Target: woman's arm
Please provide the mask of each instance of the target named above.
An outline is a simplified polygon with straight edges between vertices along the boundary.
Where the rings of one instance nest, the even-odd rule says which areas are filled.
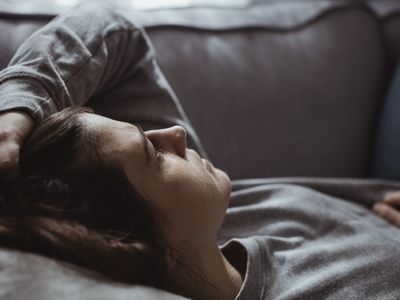
[[[144,122],[155,128],[179,124],[187,128],[189,140],[204,155],[201,145],[180,104],[155,62],[152,48],[143,30],[121,15],[107,9],[93,5],[83,5],[55,19],[28,38],[18,49],[7,68],[0,72],[0,114],[0,135],[6,137],[0,145],[0,174],[9,169],[9,162],[17,162],[19,147],[31,129],[25,127],[23,138],[13,139],[13,148],[9,145],[11,125],[7,132],[2,129],[11,122],[7,112],[18,112],[18,118],[23,118],[27,123],[31,123],[29,116],[36,124],[49,115],[71,105],[82,105],[93,99],[104,106],[104,97],[108,103],[113,100],[113,105],[106,104],[106,111],[115,111],[115,107],[121,105],[121,109],[137,122]],[[125,93],[124,99],[116,99],[114,91],[122,87],[120,94]],[[129,98],[132,103],[120,105]],[[136,117],[145,115],[143,119]],[[7,151],[11,147],[13,152]],[[15,133],[20,129],[15,128]]]
[[[25,110],[37,123],[50,114],[72,105],[83,105],[95,94],[111,88],[128,77],[133,75],[137,69],[146,64],[146,60],[152,60],[152,55],[144,34],[139,28],[118,14],[104,8],[99,8],[93,5],[86,5],[58,17],[32,35],[23,43],[15,54],[7,68],[0,72],[0,111],[15,109]],[[164,96],[169,96],[166,90]]]
[[[51,22],[36,32],[23,43],[13,57],[8,67],[0,72],[0,179],[14,179],[18,174],[19,149],[25,139],[33,128],[35,123],[39,123],[45,117],[66,107],[73,105],[82,105],[88,101],[91,96],[118,83],[135,71],[136,66],[151,57],[145,38],[140,29],[122,17],[106,9],[93,6],[83,6],[78,9],[56,18]]]

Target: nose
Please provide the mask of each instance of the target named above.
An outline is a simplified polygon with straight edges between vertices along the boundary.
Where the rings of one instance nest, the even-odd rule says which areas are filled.
[[[173,126],[168,128],[157,130],[147,131],[147,136],[150,140],[155,139],[163,147],[163,151],[167,151],[174,152],[178,155],[184,158],[186,153],[187,145],[187,134],[185,129],[181,126]]]

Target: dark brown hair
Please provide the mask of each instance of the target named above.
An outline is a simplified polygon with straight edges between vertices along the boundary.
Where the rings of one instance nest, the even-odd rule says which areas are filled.
[[[120,169],[104,165],[96,150],[96,138],[82,121],[81,114],[90,110],[82,108],[68,108],[49,117],[37,127],[22,147],[20,158],[21,178],[12,182],[0,183],[0,246],[36,253],[79,265],[99,272],[115,280],[127,283],[137,283],[160,287],[162,279],[166,271],[165,255],[167,247],[161,237],[159,217],[153,207],[140,196]]]

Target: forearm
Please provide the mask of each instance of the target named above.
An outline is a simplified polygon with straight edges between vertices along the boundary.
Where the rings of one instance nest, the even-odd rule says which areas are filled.
[[[196,133],[185,114],[181,105],[160,70],[154,58],[154,52],[146,35],[139,27],[121,15],[109,10],[91,5],[85,5],[58,17],[34,34],[21,45],[7,68],[0,72],[0,112],[12,109],[25,110],[36,123],[51,114],[71,105],[81,106],[89,101],[98,108],[103,107],[109,116],[142,124],[147,128],[160,128],[178,124],[184,126],[188,133],[188,144],[200,152],[202,156],[206,156]],[[122,113],[114,114],[117,109]]]
[[[147,43],[140,29],[121,16],[103,8],[97,8],[93,6],[84,6],[79,9],[70,12],[55,19],[35,33],[22,44],[12,59],[8,67],[0,73],[0,111],[12,109],[25,110],[37,123],[50,114],[72,105],[83,105],[95,94],[103,90],[111,88],[119,82],[132,75],[136,67],[149,50]]]

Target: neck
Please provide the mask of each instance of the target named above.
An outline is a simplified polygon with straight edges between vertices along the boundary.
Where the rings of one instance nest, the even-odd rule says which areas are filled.
[[[222,300],[231,300],[235,298],[239,291],[243,282],[242,276],[225,257],[220,250],[216,241],[212,243],[208,243],[201,247],[192,248],[197,250],[195,255],[189,257],[189,264],[196,267],[195,269],[199,276],[204,279],[204,282],[195,277],[188,274],[187,269],[179,263],[176,263],[169,272],[165,283],[171,291],[193,299],[204,299],[211,300],[215,299]]]

